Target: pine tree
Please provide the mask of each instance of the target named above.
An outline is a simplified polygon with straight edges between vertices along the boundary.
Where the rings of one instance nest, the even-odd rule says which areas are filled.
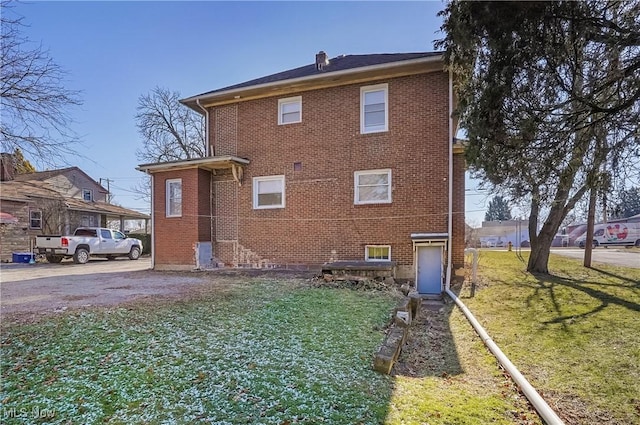
[[[507,221],[512,219],[511,209],[507,201],[501,196],[495,196],[489,203],[487,211],[485,215],[485,221]]]

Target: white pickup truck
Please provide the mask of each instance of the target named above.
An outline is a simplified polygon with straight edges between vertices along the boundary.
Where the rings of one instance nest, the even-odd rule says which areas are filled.
[[[36,236],[35,250],[40,254],[44,254],[50,263],[59,263],[64,258],[73,258],[74,263],[83,264],[89,261],[90,256],[100,256],[111,260],[119,256],[127,256],[132,260],[137,260],[141,255],[143,247],[141,240],[129,238],[121,232],[107,228],[91,227],[80,227],[75,231],[73,236],[56,236],[44,235]]]

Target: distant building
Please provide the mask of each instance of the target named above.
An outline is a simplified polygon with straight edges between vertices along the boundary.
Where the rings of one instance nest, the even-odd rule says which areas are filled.
[[[509,220],[507,221],[484,221],[481,228],[476,229],[477,236],[476,241],[480,243],[480,247],[506,247],[510,241],[514,247],[528,247],[530,240],[528,226],[528,220]]]
[[[0,261],[11,261],[13,252],[29,252],[35,235],[48,234],[69,234],[80,226],[98,226],[107,227],[107,223],[114,221],[119,222],[119,229],[124,230],[125,221],[131,219],[148,220],[150,216],[123,207],[107,203],[107,190],[77,167],[23,174],[17,174],[11,168],[10,154],[3,154],[0,187],[1,214],[0,219]]]

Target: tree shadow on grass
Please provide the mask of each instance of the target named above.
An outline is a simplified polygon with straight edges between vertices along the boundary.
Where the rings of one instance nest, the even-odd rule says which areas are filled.
[[[610,305],[616,305],[633,311],[640,312],[640,304],[625,299],[611,293],[605,291],[599,288],[617,287],[631,290],[635,290],[634,286],[638,286],[636,281],[604,271],[593,269],[605,275],[626,281],[632,283],[634,287],[621,284],[606,283],[592,280],[583,280],[575,279],[553,275],[533,275],[537,281],[537,285],[532,285],[534,292],[527,299],[527,305],[531,307],[533,300],[541,297],[541,292],[546,292],[553,306],[554,310],[558,316],[554,319],[543,322],[545,324],[562,324],[565,328],[568,320],[573,321],[591,316],[602,311]],[[563,314],[561,302],[558,301],[556,290],[561,287],[567,288],[584,293],[594,299],[599,301],[599,305],[588,311],[578,314]]]

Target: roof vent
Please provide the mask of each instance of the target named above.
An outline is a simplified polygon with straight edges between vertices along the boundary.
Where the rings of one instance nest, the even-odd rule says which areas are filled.
[[[325,66],[329,64],[329,61],[327,55],[324,51],[320,51],[316,56],[316,69],[320,71],[322,71]]]

